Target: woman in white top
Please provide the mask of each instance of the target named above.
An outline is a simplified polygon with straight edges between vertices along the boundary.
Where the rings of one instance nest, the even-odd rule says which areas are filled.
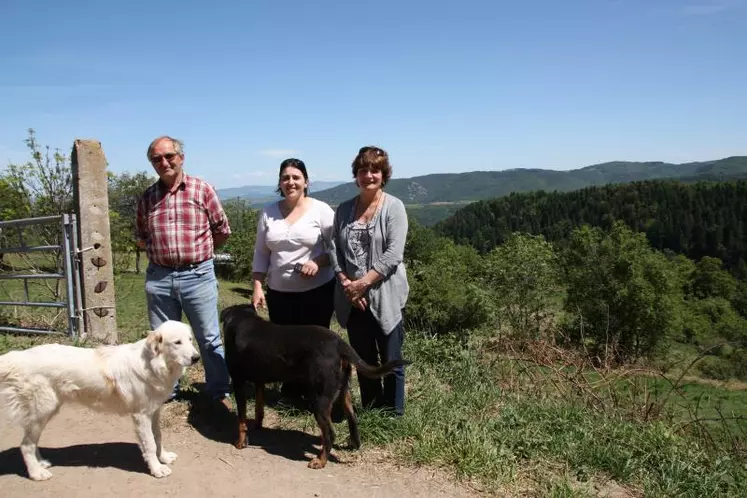
[[[320,325],[329,328],[334,306],[335,275],[330,263],[327,249],[331,236],[334,213],[330,206],[321,201],[308,197],[308,173],[302,160],[290,158],[280,164],[278,191],[283,199],[265,206],[259,217],[253,263],[253,291],[252,302],[256,309],[267,307],[272,322],[280,324]],[[263,290],[262,284],[267,279],[267,295]]]

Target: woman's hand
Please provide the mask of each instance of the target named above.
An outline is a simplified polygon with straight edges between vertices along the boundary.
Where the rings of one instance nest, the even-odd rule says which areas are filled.
[[[367,308],[368,304],[367,299],[361,295],[360,297],[355,298],[351,298],[348,293],[348,289],[354,282],[347,277],[344,273],[341,272],[337,274],[338,280],[344,291],[347,299],[351,302],[353,306],[363,311]]]
[[[354,303],[364,297],[367,290],[369,286],[368,282],[364,278],[353,281],[348,281],[347,284],[343,283],[345,294],[348,300]]]
[[[318,264],[312,260],[307,260],[302,266],[299,272],[302,278],[311,278],[318,274],[319,268]]]
[[[351,281],[343,272],[339,272],[337,275],[338,280],[340,284],[343,288],[343,289],[348,286]]]
[[[255,309],[255,310],[267,308],[266,307],[265,295],[260,284],[259,286],[255,286],[252,296],[252,303]]]

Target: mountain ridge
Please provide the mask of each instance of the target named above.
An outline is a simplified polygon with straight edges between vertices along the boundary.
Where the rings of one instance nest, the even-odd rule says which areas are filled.
[[[637,162],[629,161],[613,161],[591,165],[571,170],[551,170],[536,168],[514,168],[509,170],[477,171],[461,173],[438,173],[407,178],[393,178],[387,185],[386,190],[407,204],[457,203],[474,201],[498,197],[514,192],[524,192],[540,190],[553,191],[569,191],[591,186],[647,180],[670,178],[681,178],[690,180],[694,178],[712,179],[740,177],[747,176],[747,156],[731,156],[722,159],[682,163],[669,163],[658,161]],[[316,198],[335,205],[357,194],[357,189],[352,181],[328,189],[314,192]]]

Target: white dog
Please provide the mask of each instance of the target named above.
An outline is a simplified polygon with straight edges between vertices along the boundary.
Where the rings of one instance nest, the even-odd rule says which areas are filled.
[[[176,454],[164,450],[161,445],[160,410],[187,366],[195,364],[200,357],[192,342],[191,326],[175,321],[167,321],[138,342],[114,346],[105,346],[94,349],[54,344],[42,345],[22,351],[12,351],[0,357],[0,407],[8,411],[11,418],[25,429],[25,433],[20,448],[30,479],[45,480],[51,477],[48,461],[41,459],[38,448],[38,441],[45,426],[65,402],[79,403],[96,410],[132,416],[143,457],[154,477],[164,477],[172,474],[168,465],[176,459]]]

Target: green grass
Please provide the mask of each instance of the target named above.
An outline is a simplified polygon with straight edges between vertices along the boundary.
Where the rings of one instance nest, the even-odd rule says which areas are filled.
[[[118,336],[118,342],[130,342],[143,338],[149,329],[147,306],[144,290],[144,274],[124,273],[114,275]],[[53,310],[45,308],[18,306],[0,307],[0,322],[5,321],[16,326],[20,325],[53,328],[62,334],[50,337],[0,334],[0,353],[14,347],[28,347],[36,343],[66,340],[67,324],[67,310]],[[244,297],[248,285],[229,282],[219,281],[219,308],[236,303],[248,302],[248,298]],[[0,289],[0,300],[15,301],[23,301],[25,297],[23,282],[19,280],[3,280]],[[53,301],[54,295],[43,283],[29,281],[29,296],[32,301]],[[63,291],[61,299],[66,299]]]
[[[407,370],[407,414],[402,419],[392,419],[379,412],[360,412],[359,418],[364,447],[382,447],[401,463],[439,467],[490,493],[559,497],[593,496],[610,485],[620,486],[632,494],[650,496],[744,496],[747,492],[747,472],[741,424],[716,437],[735,444],[714,444],[710,439],[720,425],[698,431],[699,425],[686,425],[696,406],[701,419],[747,412],[747,391],[688,380],[682,387],[683,394],[669,397],[674,415],[645,422],[627,415],[624,409],[605,412],[589,408],[582,395],[560,395],[549,383],[551,369],[533,376],[525,369],[507,367],[512,361],[490,357],[477,337],[466,344],[447,338],[433,339],[409,330],[405,344],[405,357],[414,362]],[[119,338],[122,343],[138,339],[148,330],[143,275],[125,274],[115,276]],[[247,301],[248,283],[219,282],[220,307]],[[314,433],[317,427],[309,414],[280,411],[282,427],[298,427]],[[50,339],[0,334],[0,351],[27,346]],[[664,379],[644,375],[651,389],[665,390]],[[346,424],[337,424],[338,442],[347,436]],[[630,395],[623,384],[615,385],[621,400]],[[354,381],[354,399],[359,397]]]
[[[693,435],[674,431],[672,425],[661,421],[641,423],[594,412],[574,401],[534,395],[528,390],[511,391],[500,389],[502,379],[491,378],[492,369],[479,360],[480,352],[438,340],[409,337],[405,356],[415,362],[410,369],[408,415],[400,421],[373,416],[361,416],[362,432],[368,441],[388,445],[404,460],[419,463],[440,465],[453,469],[457,476],[481,481],[490,490],[516,486],[525,487],[527,478],[551,496],[565,488],[557,482],[573,482],[574,489],[608,477],[648,496],[739,496],[744,494],[747,475],[746,463],[724,449],[713,449]]]
[[[738,434],[747,429],[747,386],[739,381],[729,383],[699,378],[694,375],[687,375],[679,380],[679,372],[668,372],[665,377],[653,371],[647,372],[627,373],[620,370],[612,370],[605,379],[598,372],[586,371],[581,376],[573,378],[575,382],[586,387],[597,386],[592,390],[612,408],[629,415],[635,413],[641,417],[648,406],[653,405],[652,409],[662,405],[662,411],[651,410],[649,413],[665,418],[676,426],[685,428],[697,422],[698,426],[714,431],[712,435],[729,438],[731,433]],[[554,374],[551,369],[541,366],[532,366],[534,373],[541,377],[548,378]],[[562,383],[568,394],[574,389],[569,381]],[[562,370],[571,378],[575,372],[571,368]],[[554,391],[556,386],[548,382],[545,386]]]
[[[0,323],[16,326],[56,331],[65,334],[67,330],[67,308],[58,308],[23,306],[0,306]],[[66,300],[66,290],[64,280],[46,279],[42,280],[34,279],[28,281],[28,296],[25,291],[23,280],[0,280],[0,301],[25,302],[57,302]]]

